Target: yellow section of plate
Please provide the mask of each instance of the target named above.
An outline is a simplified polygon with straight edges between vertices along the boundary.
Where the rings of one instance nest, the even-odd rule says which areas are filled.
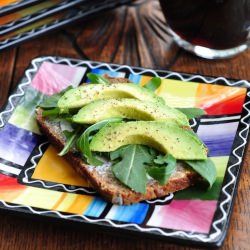
[[[88,208],[94,198],[93,196],[81,195],[77,194],[67,193],[31,187],[28,187],[21,192],[16,198],[10,201],[10,202],[18,204],[22,204],[28,206],[37,207],[42,208],[48,210],[55,210],[59,211],[72,213],[77,214],[83,214]]]
[[[0,7],[3,7],[9,4],[16,2],[20,2],[21,1],[13,0],[0,0]]]
[[[46,209],[50,209],[53,208],[63,194],[62,192],[58,192],[44,189],[29,187],[27,189],[23,190],[23,191],[16,199],[12,200],[13,203],[20,204],[24,204],[29,206],[42,208]]]
[[[193,107],[195,106],[196,98],[196,94],[198,86],[198,84],[197,83],[189,82],[183,82],[178,80],[166,79],[162,79],[162,81],[161,86],[157,89],[156,93],[160,96],[163,97],[167,105],[174,107]]]
[[[210,158],[213,162],[215,165],[217,173],[217,178],[223,178],[225,174],[226,169],[228,164],[229,158],[229,156],[218,156],[216,157],[210,157]]]
[[[74,170],[70,164],[62,157],[58,156],[56,149],[50,145],[45,152],[39,162],[32,176],[32,178],[37,179],[59,183],[78,186],[87,187],[89,187],[88,183],[77,173]]]
[[[153,77],[151,76],[142,76],[140,80],[140,85],[143,86],[150,81]]]
[[[91,203],[94,197],[85,195],[72,194],[62,193],[61,199],[57,201],[59,202],[51,209],[55,210],[67,212],[77,214],[83,214],[87,209]]]

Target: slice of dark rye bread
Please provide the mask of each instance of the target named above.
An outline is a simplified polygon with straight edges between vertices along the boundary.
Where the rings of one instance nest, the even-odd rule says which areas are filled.
[[[130,204],[139,202],[144,200],[148,200],[163,197],[170,193],[185,189],[188,187],[193,185],[201,179],[199,175],[191,169],[179,163],[178,162],[176,171],[171,176],[167,184],[161,186],[156,180],[150,180],[147,185],[145,194],[135,192],[121,183],[113,176],[110,164],[105,164],[101,166],[91,166],[86,164],[80,156],[72,151],[71,151],[64,156],[75,170],[86,179],[97,192],[107,200],[115,204]],[[65,138],[60,127],[60,123],[58,121],[54,121],[47,119],[42,116],[42,109],[37,107],[36,114],[36,118],[41,131],[48,139],[51,144],[59,151],[64,147],[65,142]]]

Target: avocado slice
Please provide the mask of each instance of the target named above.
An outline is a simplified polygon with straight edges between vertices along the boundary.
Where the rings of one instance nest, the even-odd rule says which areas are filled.
[[[92,151],[103,152],[110,152],[115,150],[122,146],[130,144],[141,144],[150,146],[165,154],[170,153],[175,159],[190,160],[202,160],[207,159],[207,149],[206,147],[193,131],[177,126],[175,122],[170,121],[166,122],[148,121],[131,121],[133,122],[119,123],[113,123],[106,126],[99,131],[92,139],[90,144],[90,148]]]
[[[65,93],[59,100],[57,104],[60,109],[80,108],[93,101],[98,99],[117,98],[131,98],[148,101],[156,103],[164,104],[166,102],[162,98],[158,96],[153,92],[138,85],[130,83],[117,83],[115,84],[109,84],[111,85],[103,84],[84,84],[76,88],[70,90]]]
[[[176,109],[170,107],[164,104],[155,103],[151,102],[128,98],[116,99],[112,99],[105,99],[97,100],[92,102],[80,109],[78,113],[72,117],[72,121],[77,123],[84,124],[93,124],[102,120],[114,117],[124,118],[136,120],[157,121],[165,121],[172,120],[176,121],[179,125],[186,126],[190,126],[186,115]]]

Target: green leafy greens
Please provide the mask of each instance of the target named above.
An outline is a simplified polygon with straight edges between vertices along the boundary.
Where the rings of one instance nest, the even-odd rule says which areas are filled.
[[[146,83],[143,87],[152,91],[154,91],[158,88],[160,87],[161,83],[161,79],[158,77],[154,77]]]
[[[110,84],[110,81],[106,78],[100,75],[92,73],[88,73],[87,76],[89,80],[93,83],[102,84]]]
[[[112,118],[110,119],[103,120],[93,125],[88,127],[82,134],[78,140],[76,141],[76,145],[77,149],[81,152],[86,159],[89,164],[96,166],[103,164],[103,161],[100,160],[93,156],[92,152],[91,152],[89,144],[90,138],[91,133],[92,133],[99,130],[110,123],[116,122],[120,122],[123,120],[119,118]]]
[[[73,88],[74,87],[70,86],[66,88],[60,92],[50,96],[44,96],[43,101],[39,104],[39,108],[40,107],[44,109],[48,109],[57,108],[58,106],[57,107],[58,99],[59,101],[60,97],[62,97],[64,93]]]
[[[197,160],[193,161],[187,160],[185,162],[205,179],[209,183],[210,189],[216,179],[216,169],[211,159],[208,158],[207,160]]]
[[[115,177],[122,183],[136,192],[145,193],[146,191],[146,187],[150,177],[158,181],[161,185],[165,185],[176,169],[177,161],[171,154],[161,155],[157,150],[143,145],[131,144],[122,147],[110,153],[109,156],[112,163],[112,171]],[[103,161],[98,154],[93,154],[90,149],[90,142],[92,137],[96,132],[110,123],[117,122],[122,122],[122,118],[111,118],[99,122],[88,127],[84,126],[75,126],[74,131],[63,131],[66,138],[66,142],[64,147],[59,154],[61,156],[65,155],[74,147],[81,152],[83,158],[86,159],[87,163],[95,166],[102,165]],[[49,96],[45,96],[39,106],[43,109],[43,116],[50,118],[61,118],[72,122],[71,117],[75,110],[59,110],[57,103],[61,96],[73,86],[70,86],[59,93]],[[215,181],[216,177],[216,170],[213,162],[209,159],[201,161],[182,161],[203,177],[208,183],[210,188]],[[198,108],[176,108],[186,115],[188,119],[196,118],[207,113],[203,110]],[[98,84],[110,84],[110,81],[106,78],[100,75],[92,73],[88,73],[87,76],[90,82]],[[158,77],[154,77],[142,87],[154,91],[160,87],[161,83],[161,79]]]
[[[120,181],[124,184],[132,189],[137,192],[144,193],[146,192],[146,186],[149,180],[148,175],[159,182],[162,185],[166,184],[168,180],[176,168],[176,159],[172,155],[168,154],[164,156],[160,155],[156,156],[154,150],[152,153],[151,148],[141,145],[127,145],[116,150],[110,153],[110,157],[113,162],[112,169],[114,176]]]
[[[78,128],[77,130],[70,132],[72,131],[66,131],[68,130],[63,131],[64,134],[66,138],[66,142],[64,148],[60,151],[58,155],[61,156],[62,156],[68,153],[71,148],[72,148],[75,143],[77,138],[78,138],[80,130],[82,129]]]
[[[148,181],[146,168],[145,169],[145,164],[151,164],[153,159],[151,154],[149,154],[147,147],[140,145],[129,145],[122,147],[115,151],[111,153],[111,157],[112,161],[117,160],[112,166],[112,171],[115,177],[121,181],[124,184],[137,192],[144,193],[146,192],[146,186]]]
[[[168,181],[172,174],[176,171],[176,167],[177,161],[171,154],[161,155],[158,154],[152,149],[142,145],[127,145],[116,150],[110,153],[110,158],[113,163],[112,167],[112,171],[115,177],[124,184],[135,191],[141,193],[145,193],[148,180],[149,180],[147,175],[158,181],[161,185],[165,185]],[[212,186],[216,179],[216,169],[213,163],[210,159],[205,160],[198,160],[180,161],[180,163],[185,164],[189,166],[200,175],[203,179],[207,181],[210,187]]]
[[[202,115],[205,115],[206,113],[203,109],[197,108],[175,108],[177,109],[186,115],[188,119],[192,119],[198,117]]]
[[[168,180],[176,168],[176,160],[172,155],[168,154],[167,154],[164,156],[160,155],[155,159],[154,160],[155,165],[148,167],[147,170],[148,174],[154,179],[158,181],[162,185],[166,184]],[[158,165],[158,166],[156,165],[157,163]]]
[[[91,83],[104,84],[110,84],[110,81],[106,78],[100,75],[93,73],[88,73],[87,76]],[[154,91],[158,88],[160,87],[161,83],[161,78],[157,77],[154,77],[150,79],[143,87],[152,91]]]

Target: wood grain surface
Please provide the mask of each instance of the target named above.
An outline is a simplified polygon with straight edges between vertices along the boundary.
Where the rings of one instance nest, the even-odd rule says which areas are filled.
[[[182,50],[175,45],[170,36],[166,33],[165,22],[159,7],[158,1],[154,0],[145,1],[139,0],[128,6],[123,6],[111,11],[106,12],[89,19],[80,21],[75,24],[58,31],[54,32],[24,43],[18,47],[10,48],[0,52],[0,108],[5,103],[9,94],[13,90],[32,59],[44,55],[54,55],[82,59],[87,59],[169,70],[214,76],[223,76],[231,78],[250,80],[250,50],[232,59],[213,61],[201,59]],[[20,217],[16,215],[0,212],[0,249],[6,250],[11,249],[84,249],[88,250],[119,249],[179,249],[186,250],[194,248],[182,246],[159,240],[138,237],[132,238],[125,235],[115,235],[105,231],[97,231],[69,226],[46,221]],[[229,229],[224,245],[221,249],[229,250],[240,249],[250,249],[250,152],[248,147],[245,158]]]

